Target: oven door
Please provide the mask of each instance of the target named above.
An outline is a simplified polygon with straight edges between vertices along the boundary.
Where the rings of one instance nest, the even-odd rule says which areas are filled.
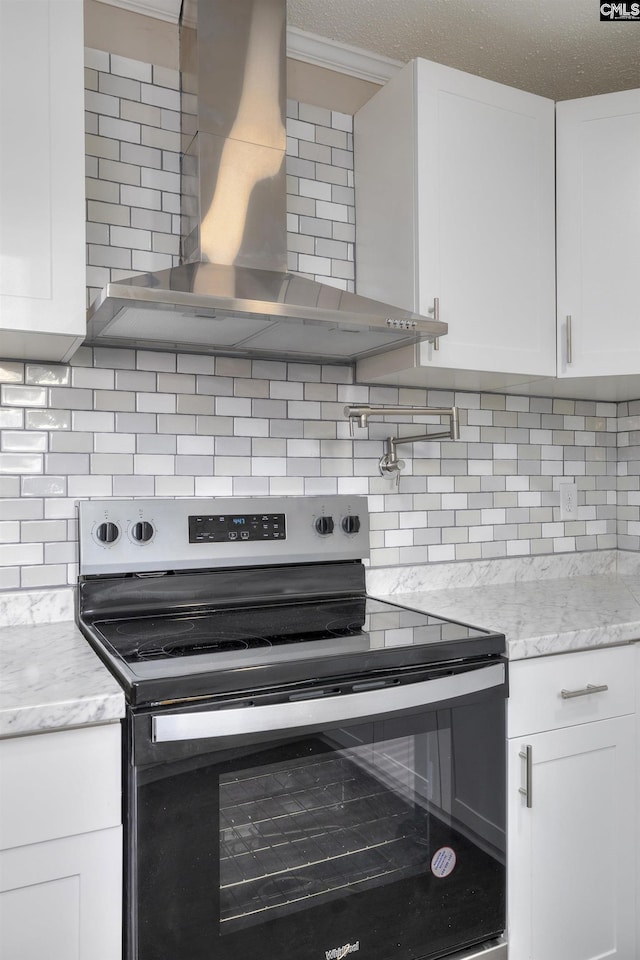
[[[505,726],[506,664],[499,662],[426,670],[278,692],[130,717],[128,949],[130,960],[248,960],[253,957],[287,960],[341,960],[351,953],[370,960],[440,958],[501,936],[505,926]]]

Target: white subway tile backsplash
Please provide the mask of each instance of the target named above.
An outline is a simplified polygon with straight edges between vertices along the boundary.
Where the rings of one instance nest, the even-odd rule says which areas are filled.
[[[141,186],[156,190],[179,194],[180,190],[180,177],[179,173],[169,171],[143,167],[141,170]]]
[[[174,455],[177,450],[177,437],[170,435],[161,435],[149,433],[147,434],[141,434],[137,439],[136,452],[142,454],[169,454]]]
[[[24,567],[35,564],[42,564],[44,551],[42,543],[21,543],[17,544],[8,544],[0,546],[0,566],[19,566]]]
[[[25,376],[25,367],[24,363],[0,360],[0,383],[23,383]]]
[[[162,66],[154,65],[152,69],[153,71],[153,83],[161,87],[166,87],[175,90],[180,90],[180,75],[178,70]]]
[[[15,498],[20,496],[20,478],[13,476],[6,476],[4,477],[0,477],[0,498]]]
[[[211,477],[195,478],[195,495],[202,497],[228,497],[233,495],[233,479],[229,476],[223,477]]]
[[[345,204],[333,202],[321,199],[316,202],[316,212],[317,216],[323,218],[340,222],[349,222],[349,211],[352,209]]]
[[[161,478],[154,479],[152,476],[129,476],[131,475],[119,476],[113,476],[113,497],[151,497],[155,495],[156,485]]]
[[[233,434],[233,418],[206,416],[196,416],[196,433],[200,435],[211,435],[215,436],[224,435],[228,436]]]
[[[13,453],[0,453],[0,474],[12,475],[33,474],[39,474],[43,472],[43,458],[41,454]]]
[[[303,159],[307,159],[317,163],[331,164],[332,159],[332,152],[330,147],[320,144],[308,142],[301,140],[298,143],[298,156]]]
[[[136,438],[135,434],[115,433],[97,433],[93,434],[85,434],[92,437],[93,441],[93,448],[96,453],[131,453],[135,452],[136,446]]]
[[[269,421],[265,419],[249,417],[239,417],[235,416],[233,422],[233,433],[237,436],[262,437],[269,436]]]
[[[140,97],[142,102],[179,112],[180,108],[180,103],[179,90],[153,84],[141,84]],[[160,68],[156,68],[156,78],[159,74]]]
[[[24,521],[21,526],[21,539],[23,543],[29,543],[33,542],[42,543],[56,541],[63,541],[67,539],[67,523],[63,520],[36,520],[36,521]]]
[[[143,125],[142,131],[141,141],[143,145],[154,147],[163,150],[174,152],[179,152],[180,148],[180,134],[177,132],[164,130],[151,126]]]
[[[152,248],[154,254],[162,254],[166,257],[172,257],[171,261],[161,260],[157,256],[154,260],[154,263],[164,262],[170,266],[173,265],[173,258],[179,256],[180,244],[179,238],[169,234],[156,232],[152,234]]]
[[[195,433],[195,417],[191,415],[181,414],[159,414],[157,418],[157,433],[178,434]]]
[[[185,414],[206,415],[213,414],[215,409],[215,398],[212,396],[197,396],[190,394],[179,394],[176,398],[176,412],[180,414]]]
[[[341,149],[347,149],[347,132],[330,126],[329,123],[325,125],[319,125],[316,130],[316,142]]]
[[[229,397],[223,396],[217,398],[215,402],[215,411],[217,415],[222,416],[241,417],[246,418],[252,416],[252,402],[250,398]]]
[[[299,196],[312,198],[316,200],[327,201],[331,201],[332,197],[332,190],[330,185],[313,179],[304,179],[301,176],[298,187]]]
[[[160,497],[191,497],[195,495],[195,478],[187,476],[160,476],[155,479],[154,495]]]
[[[5,498],[0,501],[0,520],[7,521],[19,521],[42,518],[44,514],[44,505],[41,499],[27,500],[21,499]]]
[[[22,497],[53,498],[63,497],[67,496],[68,478],[65,476],[58,477],[51,475],[47,476],[26,476],[21,479],[21,493]],[[47,505],[54,501],[44,500],[44,508],[46,512]]]
[[[152,454],[136,454],[134,457],[134,473],[138,475],[171,475],[175,474],[175,459],[172,455]]]
[[[97,132],[99,136],[134,143],[140,143],[141,139],[141,126],[140,124],[115,118],[107,115],[100,115],[98,119]]]
[[[96,453],[91,455],[90,462],[91,474],[133,474],[133,455],[121,453],[115,454],[111,453],[107,454]]]
[[[176,396],[172,394],[148,393],[137,393],[135,398],[136,410],[140,412],[171,413],[176,413]]]
[[[248,456],[244,457],[236,456],[216,456],[214,463],[214,471],[217,476],[226,476],[233,478],[240,476],[251,476],[251,458]]]
[[[7,406],[30,407],[45,407],[47,399],[47,392],[45,388],[16,385],[10,383],[4,384],[0,387],[0,404]]]
[[[116,268],[128,271],[132,270],[132,251],[127,249],[89,243],[87,250],[87,260],[89,266],[99,267],[112,269]]]
[[[6,544],[15,543],[19,543],[21,539],[20,533],[21,529],[21,524],[17,521],[0,521],[0,543]]]
[[[283,477],[287,475],[287,461],[285,457],[266,457],[254,456],[252,459],[252,475],[263,477],[274,477],[278,476]]]
[[[179,455],[175,457],[175,471],[176,475],[185,475],[193,477],[198,476],[209,476],[213,474],[213,469],[214,457],[203,455]]]
[[[108,95],[108,91],[98,92],[91,90],[85,90],[85,109],[90,112],[105,117],[119,118],[120,114],[120,100],[117,94],[112,96]]]
[[[200,437],[196,436],[177,436],[177,453],[181,455],[200,455],[213,456],[215,447],[214,438],[205,436]]]
[[[111,53],[110,58],[110,71],[113,75],[130,78],[140,81],[147,82],[151,82],[153,69],[151,65],[142,62],[117,55]],[[109,69],[109,66],[101,65],[95,61],[92,50],[92,55],[89,59],[93,67],[106,73]],[[85,62],[87,62],[87,57],[85,52]]]
[[[268,406],[267,399],[269,396],[269,386],[267,382],[263,381],[255,381],[250,379],[236,378],[234,381],[234,395],[237,397],[248,397],[263,400],[267,403],[267,409],[272,409]]]

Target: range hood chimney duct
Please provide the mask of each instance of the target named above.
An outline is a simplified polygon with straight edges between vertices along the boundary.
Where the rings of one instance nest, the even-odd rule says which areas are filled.
[[[181,176],[181,266],[109,283],[89,310],[87,343],[213,353],[250,357],[273,357],[343,363],[446,334],[448,325],[287,272],[286,180],[286,0],[183,0],[180,26],[182,171]]]

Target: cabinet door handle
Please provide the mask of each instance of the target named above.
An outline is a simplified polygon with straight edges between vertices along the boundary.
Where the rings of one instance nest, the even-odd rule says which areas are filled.
[[[564,699],[570,699],[607,691],[609,689],[607,684],[595,685],[591,684],[587,684],[585,688],[574,690],[561,689],[561,697]]]
[[[433,306],[428,312],[434,317],[432,318],[438,323],[440,318],[439,315],[440,310],[439,303],[439,297],[434,297],[433,302]],[[433,346],[434,350],[439,350],[439,337],[436,337],[433,341]]]
[[[526,801],[526,808],[532,808],[532,745],[526,745],[524,749],[519,752],[519,757],[525,761],[525,785],[519,788],[519,793],[525,797]]]
[[[571,315],[566,315],[566,362],[568,365],[572,363],[572,319]]]

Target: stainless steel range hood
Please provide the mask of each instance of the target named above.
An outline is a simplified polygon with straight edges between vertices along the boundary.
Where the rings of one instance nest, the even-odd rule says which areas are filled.
[[[173,349],[251,357],[271,357],[344,363],[411,343],[444,335],[448,325],[287,272],[285,85],[286,0],[183,0],[180,32],[182,123],[182,266],[109,283],[89,310],[87,342],[94,345],[137,346],[149,349]]]

